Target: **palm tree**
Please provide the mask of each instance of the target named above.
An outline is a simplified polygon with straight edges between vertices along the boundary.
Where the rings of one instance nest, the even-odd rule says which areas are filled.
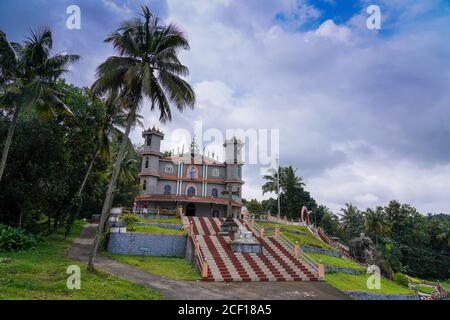
[[[263,194],[270,192],[277,193],[278,195],[278,175],[281,171],[281,167],[277,170],[271,167],[268,171],[269,174],[263,176],[263,179],[267,181],[262,187]],[[281,186],[280,184],[280,188],[281,190]]]
[[[105,160],[109,160],[111,155],[111,141],[118,141],[123,138],[123,134],[120,129],[126,127],[127,119],[127,113],[119,108],[118,93],[111,91],[106,99],[102,100],[99,105],[104,109],[104,114],[97,124],[98,128],[95,138],[96,149],[87,168],[86,172],[78,190],[72,201],[73,205],[72,210],[66,221],[65,236],[68,236],[73,222],[78,215],[82,202],[82,194],[94,166],[95,162],[99,157]],[[133,127],[137,125],[143,127],[142,119],[143,117],[139,115],[135,115],[135,119],[133,122]],[[129,148],[133,148],[131,141],[127,138],[126,138]]]
[[[269,174],[262,178],[268,181],[262,186],[263,194],[269,192],[273,192],[277,194],[278,198],[278,218],[280,218],[280,195],[283,194],[286,196],[287,208],[287,214],[293,216],[295,210],[298,203],[297,198],[298,193],[305,185],[302,177],[296,175],[297,168],[296,170],[291,166],[286,167],[279,167],[278,170],[273,168],[269,169]],[[278,181],[278,175],[280,176]]]
[[[379,237],[389,237],[391,230],[391,226],[384,213],[382,207],[377,207],[375,210],[371,209],[367,209],[364,215],[365,217],[365,221],[364,225],[366,233],[374,235],[376,240],[376,244],[378,245],[378,241]]]
[[[295,169],[291,166],[286,167],[279,167],[278,173],[273,167],[268,170],[268,175],[263,176],[263,179],[267,181],[262,187],[263,194],[268,192],[272,192],[277,193],[278,191],[278,174],[280,174],[280,193],[286,192],[289,186],[300,189],[305,185],[301,176],[296,176],[297,169]]]
[[[341,208],[342,215],[340,219],[341,223],[339,227],[342,231],[344,231],[346,236],[348,241],[353,237],[358,235],[363,229],[364,225],[364,219],[363,215],[359,209],[353,205],[346,203],[346,208]]]
[[[181,112],[188,106],[193,108],[195,101],[195,95],[193,90],[187,82],[181,78],[188,75],[189,69],[178,60],[178,52],[182,49],[189,50],[189,44],[183,33],[174,25],[161,25],[158,18],[154,16],[147,7],[143,5],[141,17],[123,23],[117,30],[109,35],[105,41],[111,43],[120,55],[110,57],[97,68],[97,79],[93,86],[94,93],[100,95],[109,90],[120,90],[119,99],[122,107],[128,110],[128,120],[124,135],[126,139],[129,135],[132,123],[145,96],[151,101],[151,110],[158,109],[160,114],[159,121],[164,122],[172,120],[170,102]],[[100,221],[92,247],[88,265],[89,269],[93,269],[98,246],[113,198],[113,191],[116,185],[121,165],[126,149],[127,144],[124,138],[119,149],[102,209]]]
[[[51,56],[51,50],[53,45],[52,32],[47,26],[35,32],[33,30],[30,36],[24,43],[9,42],[5,34],[0,30],[0,105],[9,107],[12,111],[12,118],[3,150],[0,165],[0,181],[1,181],[20,112],[29,110],[33,106],[40,116],[53,116],[59,114],[70,114],[70,111],[61,100],[62,93],[56,90],[55,81],[63,74],[68,71],[68,67],[79,59],[80,56],[61,53]]]

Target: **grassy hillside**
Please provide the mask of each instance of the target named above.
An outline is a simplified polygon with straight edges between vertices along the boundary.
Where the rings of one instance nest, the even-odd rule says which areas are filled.
[[[331,247],[313,235],[306,227],[300,226],[293,226],[278,224],[271,222],[256,222],[261,227],[274,229],[277,226],[279,226],[282,233],[284,230],[299,231],[305,234],[298,234],[287,232],[283,233],[287,238],[294,243],[298,241],[299,245],[306,245],[326,249],[332,249]]]
[[[366,268],[352,261],[347,259],[320,254],[314,253],[308,253],[309,256],[314,259],[317,263],[321,263],[325,265],[325,266],[336,267],[347,268],[362,271],[366,270]]]
[[[166,277],[171,279],[191,281],[196,280],[201,280],[201,277],[197,270],[190,265],[185,259],[172,257],[149,257],[135,256],[112,254],[107,255],[123,263],[125,263],[147,272]]]
[[[352,275],[341,273],[330,273],[326,275],[326,282],[335,287],[343,291],[354,291],[376,293],[396,295],[410,295],[414,294],[414,291],[407,288],[399,285],[392,281],[388,280],[384,278],[381,278],[381,287],[379,290],[375,289],[368,289],[367,284],[368,275],[364,274],[360,275]]]
[[[142,233],[156,234],[171,235],[184,235],[188,234],[186,232],[182,230],[165,228],[157,226],[145,225],[140,225],[136,226],[134,231],[131,232]]]
[[[28,300],[43,299],[80,299],[84,300],[105,299],[142,299],[151,300],[164,298],[157,292],[103,272],[89,272],[82,262],[66,258],[65,254],[74,239],[79,233],[82,227],[82,223],[77,223],[70,237],[65,241],[60,233],[56,234],[47,238],[38,244],[36,248],[27,251],[11,253],[0,253],[0,258],[11,258],[11,263],[0,263],[0,299],[24,299]],[[65,272],[70,265],[78,265],[81,269],[81,290],[69,290],[65,284],[69,275]]]

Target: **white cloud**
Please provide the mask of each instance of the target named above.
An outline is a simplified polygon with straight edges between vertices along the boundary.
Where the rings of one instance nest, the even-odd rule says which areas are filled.
[[[337,24],[332,20],[326,20],[315,30],[307,32],[292,32],[276,23],[274,17],[279,11],[290,11],[297,2],[288,0],[258,7],[259,2],[205,1],[192,2],[168,0],[169,21],[174,21],[186,31],[192,48],[190,52],[182,55],[182,60],[191,70],[191,81],[195,83],[198,101],[196,109],[179,114],[174,112],[174,123],[163,126],[167,133],[181,126],[192,130],[194,121],[201,120],[210,128],[279,128],[281,136],[281,164],[297,167],[306,180],[307,188],[317,200],[337,210],[347,202],[353,202],[361,207],[385,204],[392,199],[408,202],[425,212],[449,211],[449,163],[450,151],[448,147],[450,113],[448,109],[450,78],[450,66],[446,58],[450,52],[450,43],[443,41],[450,28],[449,20],[436,19],[433,23],[418,21],[416,26],[394,32],[388,36],[366,30],[364,16],[358,13],[346,24]],[[260,187],[263,182],[257,167],[248,165],[244,171],[247,182],[243,190],[245,198],[261,197]],[[157,117],[145,111],[148,124],[157,123]],[[170,141],[166,141],[168,148],[172,148]]]

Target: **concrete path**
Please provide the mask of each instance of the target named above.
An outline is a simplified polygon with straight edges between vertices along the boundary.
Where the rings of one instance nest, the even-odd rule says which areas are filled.
[[[170,279],[149,273],[107,257],[99,255],[96,260],[96,267],[119,277],[145,286],[161,293],[168,299],[183,300],[248,300],[252,299],[259,300],[264,300],[268,299],[273,300],[326,300],[351,299],[345,294],[323,282],[255,282],[251,283],[243,282],[224,283],[214,282],[190,281],[179,281]],[[68,253],[69,257],[86,262],[88,258],[90,246],[94,238],[97,224],[87,224],[80,235],[74,242]]]

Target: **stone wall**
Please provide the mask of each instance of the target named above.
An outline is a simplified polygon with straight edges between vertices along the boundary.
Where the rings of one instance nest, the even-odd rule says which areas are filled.
[[[108,252],[115,254],[135,255],[154,256],[177,257],[185,258],[187,240],[187,236],[181,235],[164,235],[156,234],[134,233],[112,233],[109,238],[108,247]]]
[[[419,296],[417,294],[409,295],[389,295],[377,293],[359,292],[351,291],[347,291],[346,294],[350,296],[352,298],[358,300],[420,300]]]
[[[313,246],[301,245],[301,248],[304,252],[309,253],[315,253],[322,254],[334,257],[338,257],[339,258],[341,257],[341,253],[337,251],[314,247]]]
[[[183,230],[183,226],[179,224],[168,223],[164,223],[142,222],[138,222],[138,225],[147,226],[155,226],[167,229]]]
[[[349,268],[340,267],[330,266],[325,266],[325,273],[344,273],[348,274],[357,275],[366,273],[366,271],[364,270],[357,270]]]

